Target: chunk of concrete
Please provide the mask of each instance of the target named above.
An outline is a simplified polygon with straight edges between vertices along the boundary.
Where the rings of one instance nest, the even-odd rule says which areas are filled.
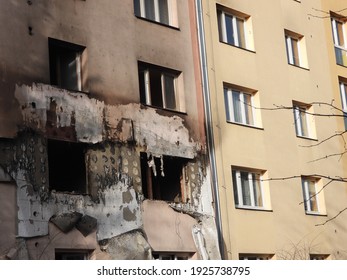
[[[76,227],[85,237],[96,230],[97,226],[97,219],[94,218],[88,215],[85,215],[80,219],[76,225]]]
[[[62,232],[66,233],[72,230],[78,222],[79,222],[83,215],[81,213],[75,212],[72,212],[68,213],[64,213],[60,215],[56,216],[53,216],[50,220],[53,224],[57,226]]]

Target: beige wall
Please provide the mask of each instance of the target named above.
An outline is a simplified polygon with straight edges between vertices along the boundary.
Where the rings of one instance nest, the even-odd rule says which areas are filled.
[[[223,87],[222,82],[256,90],[259,103],[255,106],[274,109],[278,106],[292,106],[292,101],[307,103],[316,102],[330,102],[337,99],[337,86],[332,87],[332,79],[329,75],[332,65],[330,61],[333,57],[329,27],[329,20],[311,16],[315,9],[322,9],[320,2],[315,0],[298,2],[293,0],[239,1],[228,0],[222,1],[210,1],[204,0],[204,13],[210,88],[212,98],[213,126],[215,133],[217,164],[223,223],[224,240],[228,258],[237,259],[240,253],[274,254],[278,258],[285,258],[293,255],[293,246],[302,251],[308,247],[312,253],[323,254],[330,254],[332,258],[347,258],[344,254],[346,240],[343,234],[345,214],[324,226],[315,226],[336,214],[347,205],[347,193],[346,185],[341,183],[332,183],[323,190],[327,215],[314,216],[305,214],[300,178],[267,181],[270,211],[259,211],[239,209],[235,208],[231,174],[231,166],[247,167],[266,171],[265,175],[267,179],[316,174],[328,176],[345,176],[343,162],[336,157],[315,161],[317,159],[340,152],[343,148],[339,139],[333,139],[316,147],[305,148],[301,146],[314,145],[341,129],[341,120],[325,117],[315,117],[315,134],[312,139],[300,138],[296,136],[292,109],[274,110],[255,110],[261,117],[261,126],[255,128],[226,122]],[[250,51],[219,42],[216,8],[216,3],[251,16],[252,30],[246,31],[252,34],[254,48]],[[306,55],[304,68],[289,65],[287,61],[284,33],[285,29],[303,35],[302,46],[302,54]],[[330,109],[323,106],[313,106],[314,113],[329,114]],[[325,179],[321,179],[322,186],[329,182]]]

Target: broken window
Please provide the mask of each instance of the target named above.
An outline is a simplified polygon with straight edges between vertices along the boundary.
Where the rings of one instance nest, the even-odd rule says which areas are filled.
[[[80,91],[82,90],[81,56],[85,47],[78,45],[54,39],[49,38],[49,51],[50,73],[51,84],[59,86],[59,87],[71,90]]]
[[[174,70],[153,65],[145,63],[139,62],[138,66],[139,74],[139,79],[140,95],[141,103],[148,105],[178,111],[182,111],[183,109],[179,102],[178,89],[178,81],[180,72]]]
[[[90,252],[86,250],[70,250],[56,249],[55,252],[55,260],[89,260],[89,258]]]
[[[49,182],[50,188],[56,190],[56,191],[67,192],[86,193],[86,175],[85,152],[85,145],[80,143],[76,143],[53,140],[48,140],[48,154],[49,176]]]
[[[161,200],[173,202],[185,202],[185,183],[183,167],[184,167],[185,160],[181,158],[167,156],[157,157],[152,156],[145,153],[141,153],[142,190],[145,198],[157,200]]]

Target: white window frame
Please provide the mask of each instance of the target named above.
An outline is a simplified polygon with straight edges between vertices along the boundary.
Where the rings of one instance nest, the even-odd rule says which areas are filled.
[[[153,1],[154,7],[154,17],[155,17],[154,21],[157,22],[164,24],[167,24],[160,21],[160,16],[159,1],[163,1],[162,0],[150,0],[148,1]],[[146,0],[137,0],[139,1],[140,11],[140,16],[147,19],[152,20],[148,18],[146,14]],[[172,21],[171,9],[170,8],[171,4],[171,0],[163,0],[166,1],[167,1],[168,11],[167,10],[168,16],[168,24],[171,25]]]
[[[163,108],[171,110],[180,111],[179,101],[179,97],[177,91],[177,78],[179,77],[171,73],[161,72],[161,92],[163,104]],[[167,95],[165,91],[165,77],[169,77],[173,78],[173,87],[175,98],[176,108],[168,108],[167,105]],[[151,95],[150,82],[150,69],[149,69],[144,70],[145,95],[146,105],[152,105]]]
[[[337,20],[336,18],[332,17],[332,24],[333,38],[335,47],[342,48],[340,49],[346,50],[346,43],[347,45],[346,38],[346,33],[345,22],[343,21]],[[344,43],[342,46],[339,42],[338,30],[337,25],[338,23],[342,24],[342,35],[343,37]]]
[[[311,137],[310,132],[310,128],[308,120],[308,113],[307,115],[308,108],[302,105],[295,104],[293,105],[294,117],[296,132],[297,136],[308,138],[310,138]],[[306,136],[304,132],[306,128],[307,134]],[[302,113],[303,114],[305,115],[305,118],[303,119]]]
[[[220,20],[220,24],[221,30],[220,29],[222,40],[223,42],[238,47],[247,49],[248,45],[246,33],[246,19],[235,15],[231,13],[226,12],[222,9],[218,9],[218,10],[220,14],[220,18],[217,20]],[[227,34],[227,30],[226,19],[225,20],[226,15],[227,15],[232,18],[232,25],[231,27],[233,31],[234,37],[234,45],[230,42],[228,42]],[[240,31],[237,24],[237,20],[241,20],[243,25],[243,34],[241,34],[241,36],[243,36],[245,44],[245,46],[240,45],[239,38],[240,37]]]
[[[346,91],[347,83],[346,83],[342,81],[339,82],[340,92],[342,106],[342,110],[345,116],[344,121],[345,126],[345,130],[347,130],[347,93]]]
[[[250,171],[239,169],[233,169],[232,172],[232,177],[235,171],[235,175],[237,177],[232,180],[236,182],[236,184],[237,194],[235,192],[233,196],[237,195],[238,202],[237,206],[235,207],[243,208],[260,209],[264,209],[264,193],[262,183],[262,175],[260,172],[254,171]],[[242,184],[241,179],[241,172],[247,173],[248,177],[248,181],[250,197],[250,205],[245,204],[243,200]],[[259,180],[259,188],[261,199],[261,205],[257,205],[256,199],[254,196],[254,192],[255,194],[254,188],[256,188],[253,183],[253,176],[257,179]],[[234,188],[235,190],[235,185]]]
[[[300,38],[299,38],[286,34],[285,37],[287,52],[288,63],[292,65],[299,66],[301,66],[301,61],[300,56],[301,58],[300,42]],[[296,41],[297,51],[298,55],[297,59],[298,59],[297,63],[295,62],[294,57],[295,57],[294,52],[293,45],[293,41]]]
[[[347,40],[346,27],[346,22],[342,20],[340,20],[332,16],[331,19],[333,37],[335,52],[336,59],[336,63],[339,65],[347,66]],[[342,30],[342,34],[341,34],[343,41],[341,45],[338,29],[338,24],[341,24]]]
[[[253,99],[253,94],[248,92],[227,87],[224,87],[225,98],[226,110],[226,115],[227,121],[234,122],[232,123],[237,123],[249,126],[255,126],[256,121],[255,116],[255,112],[253,104],[254,103]],[[239,93],[240,99],[240,103],[241,121],[237,121],[235,117],[236,112],[233,103],[233,92],[238,93]],[[248,122],[247,121],[247,112],[246,107],[250,107],[248,109],[250,113],[248,117],[250,118]],[[250,104],[248,105],[245,101],[247,95],[250,99]]]
[[[306,214],[307,213],[319,214],[320,212],[320,207],[318,194],[317,189],[317,180],[316,178],[308,177],[303,177],[302,180],[302,186],[304,201]],[[312,195],[310,195],[310,191],[309,189],[310,183],[313,183],[314,189],[314,194]],[[318,210],[312,210],[312,205],[311,207],[312,201],[312,197],[313,199],[314,197],[317,209]]]

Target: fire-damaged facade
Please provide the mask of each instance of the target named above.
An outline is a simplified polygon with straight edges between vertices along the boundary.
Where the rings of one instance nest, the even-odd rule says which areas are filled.
[[[217,229],[215,221],[214,199],[206,144],[205,123],[195,7],[195,0],[177,0],[150,1],[140,0],[104,0],[100,1],[80,0],[36,0],[32,1],[12,0],[1,3],[0,22],[5,28],[1,29],[0,56],[0,204],[3,208],[0,214],[0,259],[220,259]]]

